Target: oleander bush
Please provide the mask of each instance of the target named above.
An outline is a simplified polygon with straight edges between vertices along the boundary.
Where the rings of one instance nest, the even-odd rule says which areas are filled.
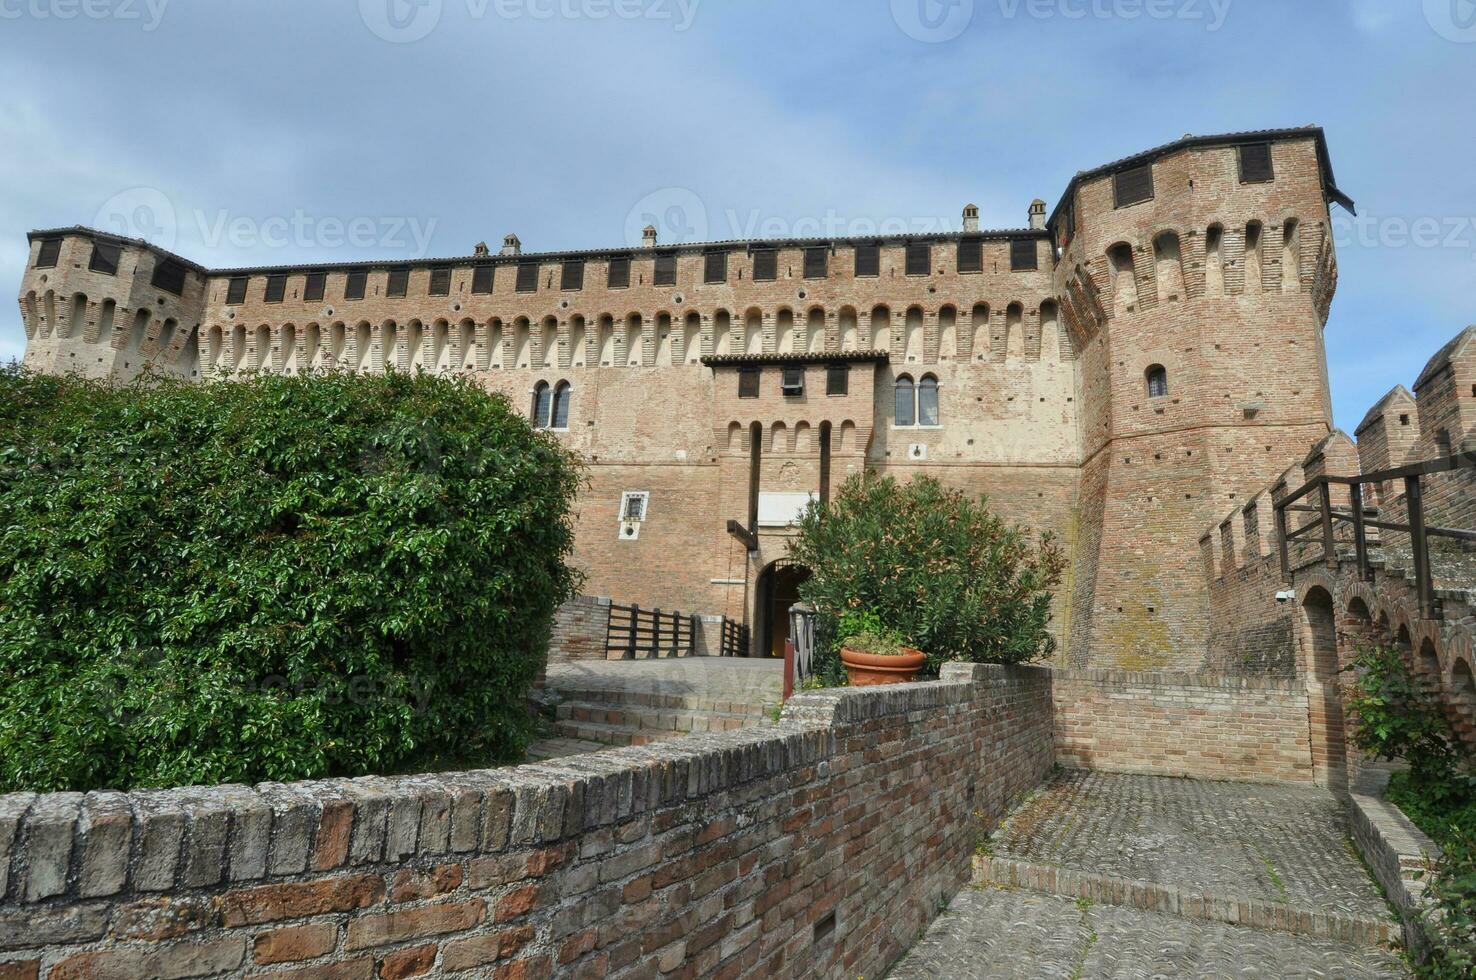
[[[842,639],[841,620],[849,612],[864,611],[928,656],[925,672],[936,675],[945,661],[956,660],[984,663],[1022,663],[1045,656],[1056,648],[1049,630],[1052,589],[1060,583],[1066,559],[1048,532],[1035,539],[1023,529],[1007,523],[991,511],[985,498],[973,498],[926,476],[906,482],[860,474],[846,480],[827,507],[814,502],[803,514],[789,552],[794,561],[811,569],[812,576],[799,589],[802,598],[817,609],[817,672],[838,684],[843,675],[834,645]]]
[[[0,790],[77,790],[280,780],[399,771],[454,758],[493,764],[518,757],[531,731],[525,700],[544,658],[554,609],[573,593],[571,504],[581,479],[578,462],[506,403],[465,380],[420,375],[252,377],[205,385],[148,377],[130,384],[44,376],[11,367],[0,374]]]
[[[1359,651],[1347,670],[1352,675],[1348,699],[1355,745],[1371,757],[1405,761],[1409,766],[1392,774],[1386,795],[1443,850],[1441,861],[1428,875],[1430,913],[1426,918],[1426,932],[1432,943],[1429,957],[1415,967],[1419,976],[1438,979],[1476,977],[1476,771],[1476,761],[1450,727],[1444,714],[1412,671],[1403,654],[1396,648],[1380,646]]]

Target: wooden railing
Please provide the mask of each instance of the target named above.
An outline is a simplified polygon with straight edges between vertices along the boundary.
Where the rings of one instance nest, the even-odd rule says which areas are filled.
[[[1354,555],[1360,579],[1371,582],[1374,576],[1369,557],[1368,532],[1370,528],[1409,534],[1419,606],[1424,619],[1441,619],[1441,603],[1435,592],[1430,556],[1430,538],[1440,537],[1476,544],[1476,530],[1431,526],[1426,521],[1423,479],[1428,476],[1476,466],[1476,456],[1464,454],[1353,477],[1318,476],[1294,492],[1275,499],[1276,522],[1283,579],[1291,582],[1293,570],[1291,547],[1294,542],[1315,540],[1312,535],[1320,536],[1320,549],[1297,567],[1320,563],[1337,565],[1337,531],[1339,524],[1351,527]],[[1382,512],[1364,505],[1364,487],[1383,483],[1402,480],[1407,524],[1378,519]],[[1333,486],[1348,487],[1349,502],[1346,507],[1333,505]],[[1313,514],[1315,518],[1292,530],[1289,514]],[[1315,501],[1310,504],[1300,503],[1310,497]]]
[[[749,654],[750,629],[747,625],[739,623],[724,616],[721,627],[720,634],[719,655],[723,657],[745,657]]]
[[[620,659],[686,657],[693,653],[695,634],[694,617],[676,612],[664,612],[659,609],[643,609],[637,605],[624,606],[612,603],[609,608],[606,643],[607,656],[618,655]]]

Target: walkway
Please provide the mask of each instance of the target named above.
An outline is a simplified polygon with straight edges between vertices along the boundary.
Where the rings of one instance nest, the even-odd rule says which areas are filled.
[[[1353,848],[1340,802],[1317,788],[1219,783],[1069,770],[1058,773],[1007,818],[975,861],[975,888],[961,893],[891,974],[894,980],[1001,977],[1389,977],[1406,975],[1401,960],[1388,946],[1398,937],[1399,928]]]

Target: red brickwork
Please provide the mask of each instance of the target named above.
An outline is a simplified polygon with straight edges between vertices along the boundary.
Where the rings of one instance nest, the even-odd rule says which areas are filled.
[[[879,976],[970,877],[970,855],[1012,802],[1042,779],[1052,766],[1050,673],[1041,669],[955,666],[939,682],[884,689],[814,692],[794,699],[778,729],[710,735],[527,767],[486,772],[207,789],[0,797],[0,976],[45,977],[237,975],[270,965],[280,976],[403,977],[477,970],[500,977],[572,976],[833,977]],[[122,932],[121,922],[167,924]]]

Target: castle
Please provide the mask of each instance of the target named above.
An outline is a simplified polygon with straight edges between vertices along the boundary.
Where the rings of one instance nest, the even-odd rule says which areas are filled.
[[[201,380],[239,369],[294,373],[320,368],[470,372],[488,389],[503,393],[590,463],[590,485],[578,504],[576,556],[591,592],[649,606],[728,616],[754,625],[754,653],[768,654],[804,571],[787,562],[785,545],[794,514],[856,472],[930,476],[988,498],[1006,519],[1057,533],[1072,562],[1054,608],[1060,666],[1191,670],[1211,665],[1211,591],[1197,546],[1205,529],[1248,501],[1333,431],[1323,332],[1338,277],[1328,208],[1353,204],[1337,187],[1322,129],[1311,127],[1185,138],[1076,175],[1051,213],[1037,200],[1023,229],[983,230],[972,206],[957,233],[874,238],[662,244],[649,228],[642,248],[526,253],[516,236],[463,258],[211,270],[146,243],[79,227],[33,232],[20,300],[28,342],[24,363],[35,370],[132,377],[145,367]]]

